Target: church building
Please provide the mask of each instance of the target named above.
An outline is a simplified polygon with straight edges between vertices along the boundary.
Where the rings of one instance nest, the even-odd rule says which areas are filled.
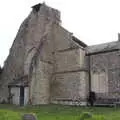
[[[105,103],[110,104],[120,100],[120,34],[117,41],[91,46],[86,45],[85,43],[77,38],[70,32],[61,26],[60,12],[57,10],[50,7],[44,3],[42,4],[33,5],[32,10],[28,16],[21,25],[13,43],[10,49],[9,54],[6,60],[1,74],[0,75],[0,103],[4,102],[17,105],[25,105],[29,104],[33,105],[46,104],[54,103],[52,104],[77,105],[87,105],[90,92],[94,92],[96,97],[95,104],[101,104]]]

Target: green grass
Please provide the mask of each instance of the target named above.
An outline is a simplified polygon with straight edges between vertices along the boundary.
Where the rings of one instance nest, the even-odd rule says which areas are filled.
[[[20,107],[9,105],[0,105],[0,120],[21,120],[21,116],[25,113],[32,113],[37,115],[38,120],[120,120],[120,108],[108,107],[78,107],[72,106],[54,105],[46,105],[34,106]],[[88,119],[89,118],[84,119],[80,119],[81,116],[82,118],[83,113],[88,113],[92,115],[92,118]]]

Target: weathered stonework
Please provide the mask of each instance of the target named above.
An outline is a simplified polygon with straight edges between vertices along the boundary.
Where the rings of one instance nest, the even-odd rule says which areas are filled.
[[[120,71],[119,73],[120,67],[120,61],[119,50],[111,50],[113,51],[109,51],[95,54],[94,53],[89,56],[90,58],[90,63],[91,83],[91,87],[92,91],[94,91],[95,92],[97,96],[97,100],[99,101],[101,99],[107,100],[111,99],[111,101],[115,101],[119,99],[120,101],[119,93],[120,95],[120,85],[119,87],[120,83],[119,81],[120,77],[119,78]],[[94,79],[95,77],[95,81]]]
[[[120,74],[120,54],[119,50],[120,46],[120,42],[118,41],[100,45],[92,46],[88,46],[84,43],[73,36],[73,34],[68,31],[61,26],[60,13],[59,11],[49,7],[44,4],[39,4],[32,7],[33,9],[29,15],[21,25],[16,37],[10,50],[9,55],[5,62],[3,70],[0,77],[0,102],[4,101],[19,105],[33,104],[33,105],[54,103],[58,104],[81,105],[86,105],[90,91],[94,91],[97,96],[97,100],[102,99],[120,99],[120,82],[119,78]]]

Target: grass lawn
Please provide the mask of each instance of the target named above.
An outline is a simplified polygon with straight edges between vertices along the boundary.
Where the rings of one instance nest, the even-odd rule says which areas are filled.
[[[83,120],[79,118],[83,112],[88,112],[93,115],[93,117],[89,119],[82,119],[85,120],[120,120],[120,108],[108,107],[78,107],[72,106],[54,105],[46,105],[34,106],[20,107],[9,105],[0,105],[0,120],[21,120],[21,116],[25,113],[33,113],[37,115],[38,120]]]

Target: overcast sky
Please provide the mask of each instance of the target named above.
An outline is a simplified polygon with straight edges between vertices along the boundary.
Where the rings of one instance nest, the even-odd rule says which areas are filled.
[[[46,4],[61,11],[61,15],[62,25],[63,26],[84,42],[89,45],[97,44],[105,42],[113,41],[117,40],[117,35],[119,31],[120,33],[120,0],[44,0]],[[1,0],[0,5],[0,56],[0,65],[3,65],[4,62],[7,56],[8,56],[9,50],[15,37],[19,27],[22,22],[27,16],[31,10],[31,6],[32,6],[38,3],[43,2],[43,0]]]

